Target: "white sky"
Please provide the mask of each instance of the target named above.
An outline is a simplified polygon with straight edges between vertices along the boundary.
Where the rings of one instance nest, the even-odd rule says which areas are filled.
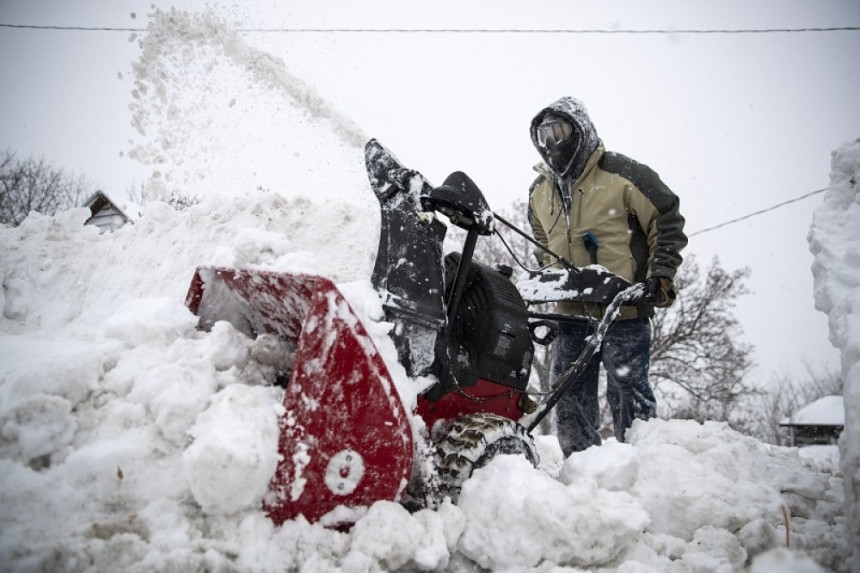
[[[827,186],[831,150],[860,135],[860,64],[860,31],[753,34],[469,34],[245,33],[247,43],[283,59],[291,72],[315,88],[340,111],[435,183],[456,169],[470,173],[496,210],[526,196],[537,157],[528,138],[528,121],[544,105],[565,94],[584,101],[606,146],[649,164],[678,193],[690,234]],[[151,5],[192,10],[205,5],[240,28],[310,28],[727,29],[859,26],[860,5],[857,1],[601,2],[347,2],[203,2],[2,0],[0,23],[66,26],[144,28]],[[130,125],[132,66],[140,51],[128,32],[91,32],[0,28],[0,147],[45,158],[60,167],[88,177],[115,195],[146,178],[148,170],[123,156],[136,136]],[[726,269],[750,266],[752,295],[742,299],[737,310],[764,377],[775,372],[803,372],[803,363],[837,365],[837,352],[830,347],[825,316],[813,308],[811,262],[806,239],[813,211],[823,199],[820,194],[778,210],[692,238],[686,254],[695,254],[703,268],[716,255]],[[280,181],[251,181],[275,190]],[[279,145],[254,139],[249,147]]]

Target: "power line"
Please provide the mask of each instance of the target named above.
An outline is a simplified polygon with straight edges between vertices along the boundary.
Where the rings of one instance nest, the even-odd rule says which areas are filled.
[[[802,28],[744,29],[644,29],[639,30],[633,29],[477,29],[473,28],[463,29],[422,29],[418,28],[382,29],[321,28],[249,29],[242,29],[241,32],[279,32],[302,33],[448,33],[476,34],[640,34],[644,35],[655,34],[723,34],[776,33],[858,31],[860,27],[838,27],[816,28]]]
[[[838,27],[765,28],[747,29],[518,29],[510,28],[498,29],[474,28],[454,29],[442,28],[438,29],[428,28],[239,28],[237,32],[254,33],[322,33],[395,34],[430,34],[434,33],[455,34],[598,34],[655,35],[664,34],[668,35],[689,34],[759,34],[782,33],[802,33],[858,31],[860,26],[842,26]],[[65,31],[106,32],[145,32],[147,28],[71,26],[18,24],[0,23],[0,28]]]
[[[35,30],[62,31],[75,31],[98,32],[145,32],[146,28],[99,27],[73,26],[42,25],[14,24],[0,23],[0,28],[24,29]]]
[[[668,34],[749,34],[859,31],[860,27],[855,26],[837,27],[771,28],[745,29],[621,29],[441,29],[407,28],[378,29],[370,28],[254,28],[238,29],[237,32],[256,33],[403,33],[424,34],[435,33],[476,34],[637,34],[645,35]],[[37,25],[0,23],[0,28],[44,30],[126,32],[146,32],[145,28],[99,27]],[[774,210],[828,190],[823,188],[732,220],[688,234],[691,237],[725,227]]]
[[[823,188],[808,193],[793,199],[788,200],[769,207],[723,223],[694,232],[686,236],[691,237],[711,231],[760,215],[799,201],[814,195],[827,191],[827,188]]]

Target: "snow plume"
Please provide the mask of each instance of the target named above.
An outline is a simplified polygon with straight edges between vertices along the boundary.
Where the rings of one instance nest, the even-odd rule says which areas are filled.
[[[841,351],[844,382],[845,427],[840,440],[841,462],[845,480],[845,497],[849,538],[854,549],[851,570],[860,572],[860,138],[841,147],[832,154],[830,185],[823,204],[816,210],[809,236],[810,248],[815,257],[812,268],[815,279],[815,307],[829,315],[830,341]]]
[[[280,187],[286,180],[311,172],[320,178],[320,188],[325,188],[327,171],[341,166],[350,149],[355,150],[358,160],[369,137],[288,69],[282,60],[250,46],[231,28],[211,14],[192,14],[175,9],[164,11],[155,7],[145,33],[139,40],[141,54],[134,65],[135,85],[131,107],[132,123],[143,140],[134,144],[128,155],[153,169],[149,184],[156,196],[178,191],[186,195],[205,194],[214,182],[232,181],[234,185],[273,188]]]

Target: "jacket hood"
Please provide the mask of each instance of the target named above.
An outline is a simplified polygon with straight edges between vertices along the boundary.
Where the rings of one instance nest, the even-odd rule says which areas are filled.
[[[599,139],[585,107],[579,100],[567,96],[559,99],[543,109],[534,117],[531,123],[530,134],[533,144],[540,154],[544,161],[548,163],[544,148],[538,145],[537,136],[537,128],[547,114],[553,114],[567,119],[573,126],[579,137],[579,143],[570,161],[560,172],[556,174],[559,179],[575,180],[581,175],[588,160],[598,146]]]

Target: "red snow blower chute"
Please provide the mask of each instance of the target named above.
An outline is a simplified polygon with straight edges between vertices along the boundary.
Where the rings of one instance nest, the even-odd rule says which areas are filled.
[[[472,259],[478,236],[492,235],[497,220],[530,238],[490,211],[481,191],[464,173],[456,172],[435,188],[418,172],[405,168],[387,149],[372,139],[365,149],[368,177],[381,208],[380,240],[371,282],[380,296],[399,361],[411,377],[428,377],[435,382],[418,397],[416,412],[406,413],[387,367],[368,333],[337,287],[325,277],[244,269],[201,267],[195,273],[185,303],[200,319],[200,328],[208,330],[215,321],[225,320],[252,338],[267,333],[295,346],[294,361],[282,368],[289,372],[280,424],[280,462],[263,505],[276,524],[302,515],[310,521],[339,527],[355,521],[363,509],[380,500],[400,501],[410,509],[437,505],[446,495],[456,500],[462,482],[498,453],[523,454],[536,466],[538,458],[530,433],[581,374],[621,304],[634,304],[643,290],[596,265],[578,269],[554,254],[561,267],[538,272],[515,285],[509,268],[491,267]],[[574,300],[609,304],[609,309],[580,357],[538,404],[529,393],[528,383],[535,342],[546,343],[553,337],[536,335],[539,327],[549,327],[566,317],[529,311],[528,303]],[[442,254],[447,226],[438,215],[468,232],[461,253]],[[425,423],[413,423],[413,414]]]

